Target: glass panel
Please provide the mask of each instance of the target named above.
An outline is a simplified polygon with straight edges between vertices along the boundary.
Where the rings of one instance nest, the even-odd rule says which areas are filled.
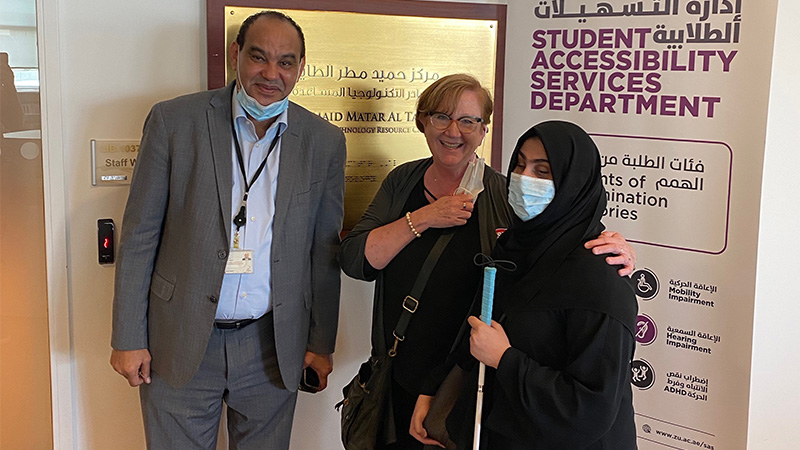
[[[37,51],[35,0],[19,0],[10,2],[0,2],[0,449],[53,449],[52,428],[45,253],[44,209],[40,117],[39,78]]]

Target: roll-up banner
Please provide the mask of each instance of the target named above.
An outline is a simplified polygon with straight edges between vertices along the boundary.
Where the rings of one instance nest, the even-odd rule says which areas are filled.
[[[590,133],[599,147],[608,203],[603,221],[608,229],[622,233],[635,247],[639,259],[633,277],[639,300],[635,354],[631,372],[639,449],[746,449],[759,207],[770,73],[777,0],[664,0],[589,2],[581,0],[529,1],[523,15],[510,10],[505,152],[527,127],[547,119],[574,121]]]

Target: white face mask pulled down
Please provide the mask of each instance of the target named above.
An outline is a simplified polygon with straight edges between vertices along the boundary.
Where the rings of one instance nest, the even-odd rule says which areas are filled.
[[[473,154],[468,163],[467,168],[458,187],[455,192],[456,195],[464,193],[470,194],[474,203],[478,196],[484,189],[483,178],[485,166],[485,161],[484,157],[478,158],[476,154]]]

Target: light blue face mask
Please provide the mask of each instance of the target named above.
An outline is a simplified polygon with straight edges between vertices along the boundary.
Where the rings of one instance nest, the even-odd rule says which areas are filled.
[[[523,221],[527,221],[539,215],[550,203],[554,197],[555,193],[555,188],[552,180],[544,179],[512,173],[510,178],[508,198],[508,201],[517,216]]]
[[[287,97],[281,100],[272,103],[266,106],[262,105],[255,99],[248,94],[243,87],[239,83],[236,96],[238,102],[247,113],[255,120],[259,122],[267,120],[277,116],[284,112],[288,107],[289,102]]]

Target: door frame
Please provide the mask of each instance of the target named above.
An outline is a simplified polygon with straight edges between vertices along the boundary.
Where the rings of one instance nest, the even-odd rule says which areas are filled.
[[[40,78],[40,92],[45,232],[47,283],[47,295],[50,351],[51,407],[53,445],[56,450],[74,448],[74,387],[73,352],[71,338],[71,304],[69,292],[69,270],[67,222],[67,186],[65,174],[65,159],[62,117],[59,12],[59,0],[36,0],[37,37]]]

